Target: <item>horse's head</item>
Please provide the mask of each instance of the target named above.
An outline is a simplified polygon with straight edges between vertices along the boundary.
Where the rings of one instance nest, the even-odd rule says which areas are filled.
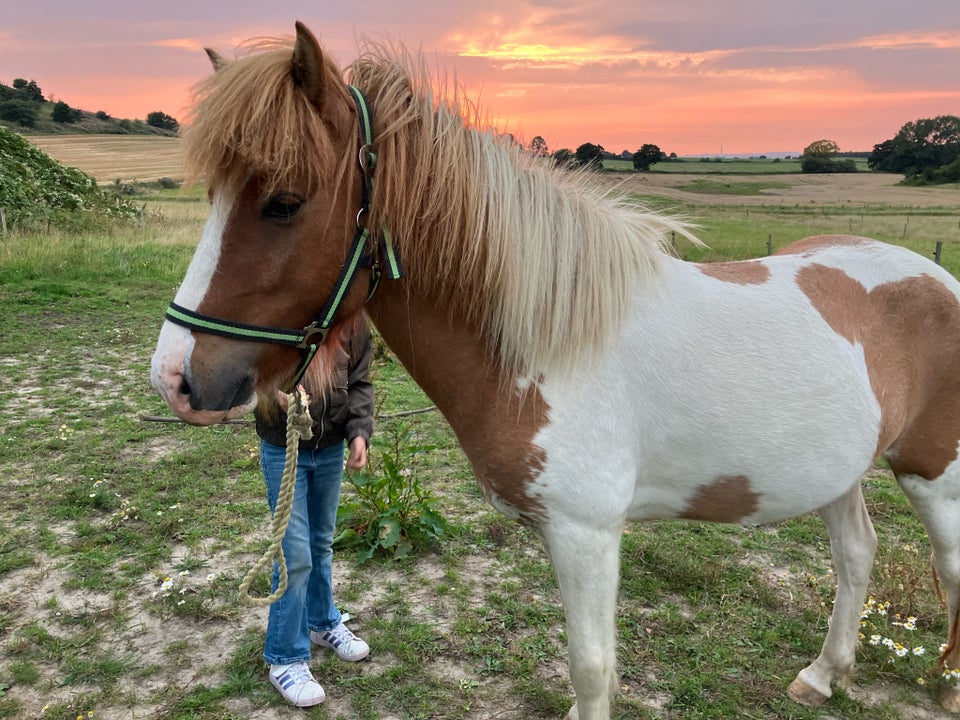
[[[296,373],[310,350],[336,344],[339,326],[358,313],[370,288],[364,246],[352,259],[363,279],[350,285],[338,281],[352,248],[366,245],[356,231],[366,194],[357,154],[364,142],[358,132],[358,108],[336,65],[324,56],[315,37],[299,22],[294,47],[273,48],[229,62],[208,50],[216,72],[198,90],[198,101],[183,143],[187,166],[207,180],[211,209],[199,245],[161,331],[152,364],[152,384],[176,414],[190,423],[208,424],[252,410],[258,395],[270,394]],[[332,311],[327,300],[331,293],[341,295]]]

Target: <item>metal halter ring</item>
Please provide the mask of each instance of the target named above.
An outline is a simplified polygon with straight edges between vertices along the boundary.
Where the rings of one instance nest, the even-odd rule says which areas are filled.
[[[371,146],[368,144],[364,144],[359,148],[358,155],[358,161],[364,176],[369,177],[371,176],[376,164],[375,156],[371,151]]]

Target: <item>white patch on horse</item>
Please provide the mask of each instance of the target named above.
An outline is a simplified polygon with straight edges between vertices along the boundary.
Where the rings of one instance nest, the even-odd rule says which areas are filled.
[[[220,196],[215,196],[204,230],[188,269],[174,300],[179,306],[192,310],[196,310],[206,293],[219,261],[222,237],[232,204]],[[181,325],[166,321],[162,325],[151,366],[151,381],[153,386],[168,403],[174,402],[172,397],[180,382],[170,379],[184,377],[195,342],[192,332]]]
[[[206,294],[219,262],[222,244],[222,237],[234,201],[227,201],[221,193],[214,196],[210,213],[193,258],[174,300],[179,306],[192,310],[196,310]]]

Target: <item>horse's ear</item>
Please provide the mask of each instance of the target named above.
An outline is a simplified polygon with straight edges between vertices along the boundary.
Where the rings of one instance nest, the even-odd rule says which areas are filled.
[[[325,94],[325,79],[323,70],[322,55],[320,46],[314,35],[298,20],[295,25],[296,29],[296,40],[293,52],[292,65],[292,73],[295,83],[306,95],[317,108],[322,108]]]
[[[205,51],[213,66],[214,71],[218,71],[226,65],[227,60],[215,50],[211,48],[204,48]]]

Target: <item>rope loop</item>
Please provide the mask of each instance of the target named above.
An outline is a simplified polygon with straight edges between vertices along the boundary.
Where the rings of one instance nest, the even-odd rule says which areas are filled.
[[[250,569],[239,586],[239,599],[242,604],[251,607],[262,607],[270,605],[280,599],[286,591],[288,582],[287,567],[282,547],[282,543],[289,523],[296,482],[298,452],[300,439],[310,439],[312,435],[312,420],[309,410],[309,399],[302,385],[296,388],[294,392],[287,394],[287,425],[285,463],[277,502],[274,510],[271,529],[271,543],[265,552]],[[253,597],[249,591],[252,582],[275,558],[279,571],[279,581],[276,590],[266,597]]]

